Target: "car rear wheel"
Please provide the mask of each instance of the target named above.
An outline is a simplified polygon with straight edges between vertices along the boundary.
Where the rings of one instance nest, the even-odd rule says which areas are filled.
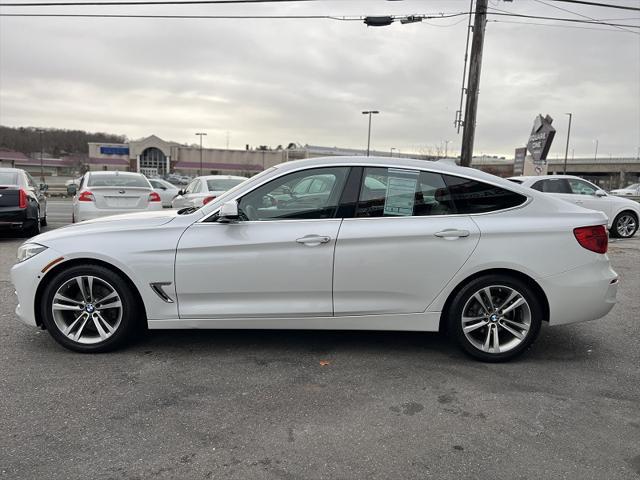
[[[127,286],[126,281],[118,274],[104,267],[96,265],[79,265],[60,272],[47,285],[43,294],[41,317],[47,329],[55,340],[68,349],[85,353],[109,351],[119,347],[134,337],[141,317],[139,305],[136,297]]]
[[[463,287],[454,298],[449,311],[449,331],[463,351],[480,360],[490,362],[497,362],[509,360],[519,355],[529,347],[538,335],[541,326],[542,312],[540,301],[526,283],[514,277],[499,275],[487,275],[473,280]]]
[[[23,228],[23,234],[30,237],[40,234],[41,230],[40,213],[38,209],[35,220],[29,221],[29,226]]]
[[[610,231],[612,236],[618,238],[631,238],[635,234],[638,229],[638,218],[633,212],[625,211],[617,215],[614,220],[612,227]]]

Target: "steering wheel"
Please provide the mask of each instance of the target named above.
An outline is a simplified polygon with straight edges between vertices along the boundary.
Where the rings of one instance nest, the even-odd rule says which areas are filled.
[[[278,202],[276,198],[272,195],[271,194],[267,194],[263,196],[263,198],[262,202],[264,207],[276,206]]]

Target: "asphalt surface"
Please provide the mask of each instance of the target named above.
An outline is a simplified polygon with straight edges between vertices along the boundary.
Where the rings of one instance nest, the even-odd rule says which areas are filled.
[[[407,333],[216,331],[150,332],[141,342],[120,352],[98,355],[77,355],[61,348],[44,332],[19,323],[13,312],[16,302],[8,275],[21,239],[2,237],[0,247],[0,478],[15,479],[426,479],[640,479],[640,238],[610,243],[610,257],[621,278],[618,304],[605,319],[562,327],[544,328],[533,348],[515,362],[493,365],[471,361],[437,334]],[[51,228],[68,221],[68,203],[50,204]]]

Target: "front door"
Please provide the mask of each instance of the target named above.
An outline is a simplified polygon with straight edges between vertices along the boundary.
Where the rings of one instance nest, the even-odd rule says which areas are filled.
[[[235,223],[202,222],[194,224],[183,234],[177,249],[175,278],[180,318],[234,318],[327,316],[333,315],[332,296],[333,254],[341,219],[336,217],[341,193],[349,171],[348,167],[303,170],[287,174],[253,190],[238,200],[240,220]],[[310,177],[316,177],[321,174],[326,181],[326,189],[311,196],[297,194],[296,185]]]

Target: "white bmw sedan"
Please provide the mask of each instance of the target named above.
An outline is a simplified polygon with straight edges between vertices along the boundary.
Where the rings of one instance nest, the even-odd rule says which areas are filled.
[[[101,217],[133,212],[162,210],[162,201],[160,195],[154,191],[151,185],[145,176],[138,173],[115,171],[94,171],[87,173],[83,176],[78,189],[72,200],[72,223],[93,219]]]
[[[44,233],[21,245],[11,276],[20,302],[15,313],[27,324],[44,328],[63,346],[79,352],[104,352],[129,341],[140,326],[156,329],[316,329],[446,331],[469,354],[484,361],[503,361],[518,355],[531,345],[543,324],[558,325],[600,318],[608,313],[615,303],[618,278],[607,257],[606,216],[481,172],[444,163],[394,158],[336,157],[289,162],[270,168],[202,207],[110,217]],[[309,179],[320,180],[317,188],[295,188]]]
[[[531,176],[511,177],[509,180],[570,202],[585,208],[603,212],[608,218],[607,227],[613,237],[622,238],[632,238],[638,229],[640,214],[640,203],[627,199],[608,194],[597,186],[579,177],[568,175],[549,175],[545,176]]]

